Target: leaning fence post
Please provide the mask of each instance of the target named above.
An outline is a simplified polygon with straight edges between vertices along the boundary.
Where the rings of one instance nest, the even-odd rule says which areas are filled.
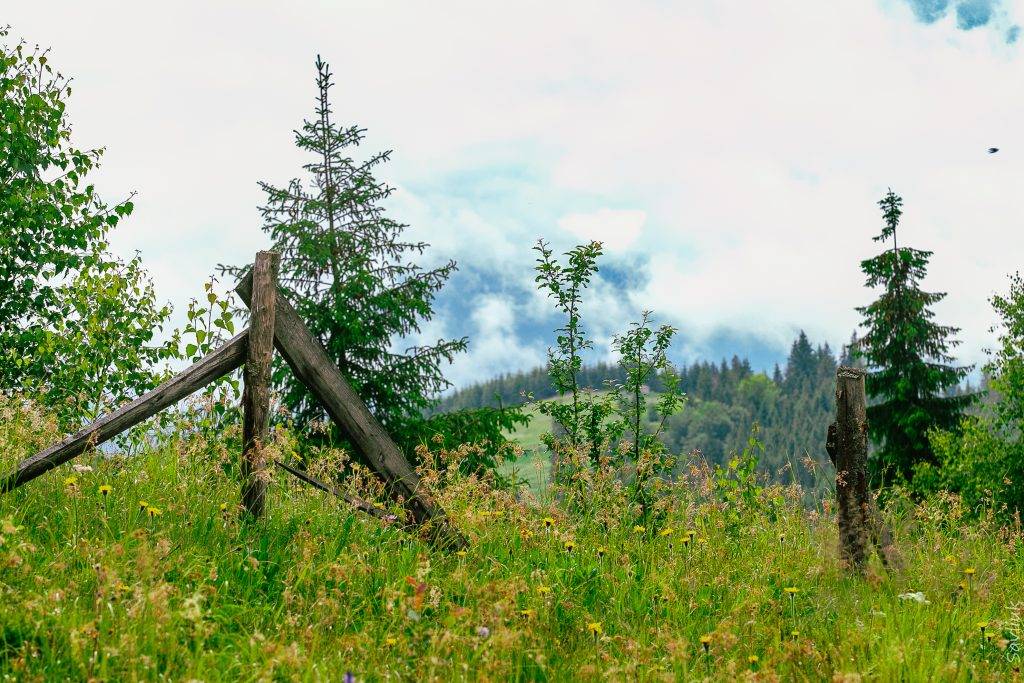
[[[865,387],[865,372],[859,368],[841,367],[837,369],[836,400],[836,421],[830,426],[827,448],[836,470],[836,495],[838,506],[838,520],[841,558],[857,571],[862,571],[867,559],[870,525],[874,505],[868,488],[867,471],[868,444]]]
[[[268,435],[270,402],[269,387],[273,348],[279,255],[274,252],[262,251],[257,254],[253,268],[253,287],[247,356],[243,372],[243,414],[242,503],[245,511],[254,517],[259,517],[264,513],[268,463],[264,454],[263,447]]]

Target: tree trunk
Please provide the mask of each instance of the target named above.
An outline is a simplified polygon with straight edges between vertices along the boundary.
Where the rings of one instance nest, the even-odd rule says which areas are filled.
[[[243,372],[244,386],[242,399],[243,414],[242,501],[245,511],[255,518],[261,517],[264,511],[268,472],[263,450],[269,431],[270,394],[269,389],[273,348],[275,308],[277,296],[277,270],[280,256],[274,252],[261,251],[257,254],[253,270],[253,290],[249,331],[248,352]]]

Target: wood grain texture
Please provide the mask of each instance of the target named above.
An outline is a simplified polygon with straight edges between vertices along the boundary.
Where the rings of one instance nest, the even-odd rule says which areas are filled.
[[[385,483],[388,494],[403,505],[412,519],[432,542],[443,547],[459,549],[467,545],[466,539],[448,523],[446,516],[420,488],[418,476],[398,447],[343,376],[323,347],[314,337],[284,296],[278,295],[275,315],[275,344],[293,372],[318,399],[352,444],[358,457]],[[253,274],[249,272],[235,290],[246,305],[250,305],[253,287]]]
[[[81,454],[138,424],[210,383],[214,380],[240,367],[245,359],[249,333],[246,329],[192,366],[156,388],[115,411],[100,418],[75,434],[19,463],[14,472],[5,477],[0,483],[0,493],[10,491]]]
[[[268,439],[270,416],[270,384],[273,349],[275,307],[277,296],[277,270],[280,256],[274,252],[261,251],[256,256],[253,271],[253,286],[247,355],[243,371],[244,386],[242,400],[243,409],[242,498],[243,509],[251,516],[258,518],[264,514],[268,475],[263,446]]]

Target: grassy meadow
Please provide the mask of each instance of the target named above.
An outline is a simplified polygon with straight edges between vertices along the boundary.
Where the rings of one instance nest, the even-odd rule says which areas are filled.
[[[342,502],[274,475],[267,518],[254,523],[240,517],[230,447],[194,436],[175,440],[136,457],[80,459],[0,498],[0,677],[4,680],[342,680],[348,672],[357,680],[1008,680],[1016,671],[1024,588],[1020,529],[1002,529],[986,516],[969,524],[954,498],[919,507],[898,500],[886,510],[906,567],[892,574],[875,561],[865,578],[848,577],[838,558],[834,515],[828,503],[808,510],[796,489],[757,486],[730,470],[716,475],[694,462],[687,477],[662,491],[659,526],[640,529],[616,481],[598,476],[586,482],[588,506],[494,489],[487,482],[424,468],[424,481],[472,541],[468,551],[453,555],[434,550],[413,537],[352,512]],[[0,450],[4,467],[54,438],[44,417],[7,404],[0,413]],[[457,461],[459,452],[424,455],[428,463]]]

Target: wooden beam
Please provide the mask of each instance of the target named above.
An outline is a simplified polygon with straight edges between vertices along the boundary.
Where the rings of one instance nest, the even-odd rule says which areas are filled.
[[[314,337],[284,296],[278,296],[275,318],[275,345],[295,374],[321,403],[352,444],[358,455],[385,484],[389,495],[403,504],[414,522],[422,528],[433,542],[446,547],[458,549],[467,545],[466,539],[450,525],[445,515],[424,492],[419,490],[419,478],[401,451],[342,375],[323,347]],[[249,272],[235,290],[246,305],[250,305],[253,286],[253,274]]]
[[[240,367],[244,361],[249,334],[248,330],[244,330],[200,361],[161,385],[117,410],[100,418],[75,434],[19,463],[14,472],[0,480],[0,493],[12,490],[140,423],[220,377]]]
[[[360,498],[345,493],[334,487],[320,481],[299,469],[290,466],[275,459],[275,464],[301,481],[313,487],[342,499],[355,508],[366,514],[388,523],[396,522],[396,516]]]
[[[273,350],[275,307],[277,295],[277,271],[279,256],[276,252],[261,251],[256,256],[253,271],[253,288],[247,356],[243,371],[244,386],[242,399],[243,411],[242,504],[245,511],[257,519],[264,513],[267,482],[266,463],[263,454],[269,432],[270,394],[269,388]]]

